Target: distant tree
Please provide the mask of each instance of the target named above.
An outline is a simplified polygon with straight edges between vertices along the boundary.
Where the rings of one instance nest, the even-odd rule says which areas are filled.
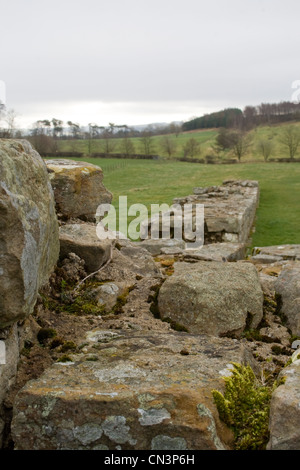
[[[247,129],[251,129],[256,123],[257,112],[257,108],[253,106],[246,106],[243,112],[244,118],[244,122],[245,126]]]
[[[112,138],[112,135],[111,130],[107,129],[104,129],[101,135],[100,146],[102,152],[108,154],[109,154],[114,152],[116,148],[116,143],[115,139]]]
[[[175,122],[172,122],[169,126],[169,131],[171,134],[175,134],[176,138],[181,133],[182,129],[182,125]]]
[[[72,121],[68,121],[67,123],[69,127],[70,131],[71,134],[74,139],[77,139],[79,137],[80,129],[80,125],[77,123],[73,123]]]
[[[288,149],[290,158],[293,160],[297,152],[300,142],[300,133],[298,129],[294,126],[287,126],[283,131],[280,140],[281,143]]]
[[[201,148],[199,143],[195,138],[191,138],[184,144],[183,149],[184,153],[184,157],[191,156],[189,157],[193,157],[200,154],[201,152]]]
[[[15,111],[13,109],[9,109],[6,113],[4,119],[7,125],[7,137],[10,138],[14,137],[14,135],[16,128],[16,119],[17,115]]]
[[[141,149],[144,155],[152,155],[155,151],[155,146],[153,140],[152,130],[150,129],[145,129],[141,134],[140,142],[141,146]]]
[[[135,152],[135,148],[133,143],[131,139],[126,136],[121,140],[120,147],[120,149],[121,153],[127,156],[127,157],[134,154]]]
[[[233,154],[237,157],[239,162],[240,162],[242,158],[248,151],[251,145],[251,139],[250,135],[243,131],[239,130],[235,130],[232,134],[233,141],[232,150]]]
[[[56,153],[57,149],[57,143],[55,139],[51,136],[48,136],[42,133],[38,134],[37,133],[30,136],[29,140],[32,144],[36,150],[36,151],[42,155],[44,155],[48,153]]]
[[[232,149],[234,144],[235,144],[236,139],[234,131],[223,128],[221,128],[218,133],[217,137],[216,138],[216,148],[220,150],[218,151],[223,151],[227,150]]]
[[[273,151],[274,147],[273,143],[269,140],[263,139],[258,142],[257,149],[264,159],[266,161],[268,160]]]
[[[57,138],[62,135],[63,131],[63,121],[55,118],[54,117],[51,121],[53,128],[52,127],[52,132],[53,138]]]
[[[172,157],[172,156],[176,150],[176,142],[169,136],[167,135],[161,138],[160,144],[162,151],[166,153],[169,156],[167,157]]]

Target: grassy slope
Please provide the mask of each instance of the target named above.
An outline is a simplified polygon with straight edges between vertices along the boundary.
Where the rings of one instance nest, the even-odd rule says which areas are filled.
[[[280,135],[284,127],[290,125],[290,123],[271,126],[260,126],[250,132],[252,139],[252,145],[247,155],[243,157],[243,161],[263,161],[263,158],[260,154],[257,148],[258,142],[263,139],[272,141],[274,149],[270,158],[288,157],[287,149],[280,143]],[[177,136],[170,134],[170,138],[174,140],[176,144],[176,151],[174,157],[183,157],[183,147],[186,141],[193,136],[201,145],[201,154],[196,158],[203,158],[207,155],[213,155],[212,144],[214,146],[217,130],[209,129],[182,133]],[[64,151],[76,150],[81,152],[88,153],[88,140],[82,140],[74,141],[70,140],[58,141],[59,150]],[[164,157],[168,156],[162,151],[161,142],[164,136],[153,136],[154,148],[154,153]],[[101,144],[100,140],[92,140],[92,152],[96,153],[101,151]],[[134,144],[136,153],[142,152],[141,143],[139,137],[131,139]],[[220,155],[221,158],[232,158],[231,154],[226,152]],[[115,151],[118,152],[118,147],[120,143],[120,139],[115,139],[116,145]],[[300,122],[292,124],[300,129]]]
[[[118,197],[127,195],[129,205],[136,203],[146,204],[149,209],[151,204],[160,203],[171,204],[174,197],[185,196],[192,193],[194,187],[220,184],[223,180],[231,178],[240,179],[254,179],[259,181],[261,191],[260,204],[257,214],[256,231],[253,235],[253,246],[261,246],[290,243],[300,244],[300,163],[252,163],[232,165],[205,165],[161,160],[157,161],[139,160],[120,160],[92,159],[84,158],[84,160],[102,166],[104,173],[104,184],[114,195],[113,203],[118,207]]]

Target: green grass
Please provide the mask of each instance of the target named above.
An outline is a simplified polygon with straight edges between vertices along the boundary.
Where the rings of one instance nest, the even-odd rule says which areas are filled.
[[[294,122],[276,125],[265,126],[259,126],[251,131],[250,133],[252,143],[247,155],[242,157],[242,161],[263,161],[263,157],[259,151],[258,146],[259,141],[264,140],[270,141],[274,147],[270,156],[271,159],[284,158],[289,158],[288,151],[284,145],[280,142],[280,137],[285,126],[293,125],[300,130],[300,122]],[[205,129],[203,130],[180,133],[177,137],[173,134],[168,136],[175,142],[176,149],[172,158],[180,158],[184,156],[183,148],[188,139],[195,138],[200,145],[201,149],[201,153],[194,158],[204,158],[208,155],[217,155],[213,149],[218,131],[215,129]],[[77,151],[82,152],[88,155],[88,140],[58,140],[58,150],[63,151]],[[153,153],[159,155],[164,158],[167,158],[167,155],[162,148],[161,143],[164,136],[153,136]],[[96,153],[101,152],[101,139],[96,140],[92,140],[91,149],[91,153]],[[134,145],[136,153],[143,153],[140,137],[136,137],[131,139]],[[219,158],[223,160],[235,158],[230,151],[226,151],[219,154]],[[116,147],[113,152],[120,153],[120,143],[122,139],[114,139]],[[297,158],[300,154],[300,147],[296,156]]]
[[[259,181],[260,191],[260,204],[257,211],[256,224],[256,230],[252,238],[252,246],[262,246],[282,244],[300,244],[300,163],[245,163],[230,165],[207,165],[166,160],[142,160],[94,159],[84,158],[85,161],[98,165],[104,170],[104,184],[113,194],[113,203],[118,210],[118,196],[128,196],[128,205],[136,203],[144,204],[150,209],[151,204],[172,203],[173,198],[192,194],[194,187],[220,184],[226,179],[253,179]]]

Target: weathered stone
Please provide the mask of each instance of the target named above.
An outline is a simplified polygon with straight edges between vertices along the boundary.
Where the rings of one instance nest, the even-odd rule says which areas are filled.
[[[3,328],[29,315],[33,310],[36,301],[39,288],[47,282],[58,258],[59,249],[58,232],[58,226],[52,189],[50,184],[46,167],[38,153],[34,151],[27,141],[7,140],[0,140],[0,217],[1,221],[0,246],[1,250],[0,263],[0,328]]]
[[[278,262],[282,260],[282,257],[273,255],[262,254],[262,253],[251,257],[251,262],[253,262],[255,264],[270,264]]]
[[[188,250],[184,251],[183,256],[185,260],[191,259],[209,261],[236,261],[244,259],[245,255],[245,244],[221,243],[214,243],[216,244],[205,245],[197,250]]]
[[[175,198],[173,201],[174,210],[160,214],[155,214],[148,220],[141,224],[143,238],[151,234],[151,225],[160,226],[161,238],[167,238],[169,226],[174,229],[175,225],[182,228],[182,238],[188,242],[193,241],[193,233],[190,228],[187,231],[182,221],[185,214],[192,213],[192,229],[195,230],[196,224],[196,205],[204,205],[204,244],[221,242],[238,243],[247,243],[254,221],[257,207],[259,200],[259,190],[257,181],[241,181],[227,181],[222,186],[206,188],[196,188],[192,195],[181,198]],[[171,231],[171,237],[179,239],[181,235],[175,235],[175,230]],[[170,222],[166,219],[169,214]]]
[[[259,254],[260,255],[266,255],[274,257],[280,257],[280,259],[287,260],[300,260],[300,245],[299,245],[285,244],[287,245],[282,245],[262,247],[254,247],[253,252],[254,256]]]
[[[97,237],[96,226],[88,223],[83,223],[81,224],[68,224],[61,226],[59,230],[60,250],[60,257],[64,258],[70,254],[68,253],[74,253],[85,261],[85,268],[87,272],[94,272],[101,268],[106,263],[110,257],[113,243],[111,240],[101,240]]]
[[[279,386],[275,391],[272,396],[270,412],[270,422],[269,426],[270,432],[270,439],[268,445],[268,450],[300,450],[300,429],[299,425],[300,419],[300,360],[297,361],[281,371],[279,378],[285,378],[285,383]]]
[[[78,161],[56,159],[46,161],[51,183],[54,190],[57,212],[67,219],[74,218],[79,218],[88,221],[95,221],[96,211],[98,206],[103,203],[110,203],[112,199],[112,195],[104,186],[102,182],[103,178],[103,173],[100,167],[89,163]]]
[[[141,242],[136,242],[136,245],[142,247],[146,249],[154,256],[161,254],[163,249],[184,249],[185,247],[185,243],[183,240],[169,239],[148,239],[150,240],[145,240]]]
[[[281,311],[287,319],[287,325],[291,330],[294,335],[300,336],[300,262],[292,262],[282,268],[282,269],[275,283],[275,292],[281,296]]]
[[[124,268],[129,271],[135,275],[141,275],[147,277],[161,278],[162,276],[160,271],[156,265],[149,251],[135,243],[128,243],[127,245],[122,247],[119,252],[118,261],[116,261],[117,268],[120,269]]]
[[[93,289],[88,293],[88,297],[93,299],[97,301],[97,303],[107,311],[109,311],[116,305],[118,297],[123,296],[127,291],[127,287],[125,283],[111,282],[107,282],[102,285]]]
[[[72,363],[56,363],[38,379],[28,382],[18,395],[15,401],[12,432],[16,450],[93,449],[105,448],[112,450],[183,450],[226,449],[232,444],[232,436],[227,427],[220,422],[211,394],[213,388],[224,390],[224,375],[228,374],[228,368],[231,361],[252,363],[253,358],[246,346],[228,338],[215,338],[177,333],[158,333],[145,332],[137,333],[101,331],[97,337],[97,330],[87,335],[87,354],[71,355]],[[90,353],[94,354],[94,361],[89,361]],[[182,350],[188,351],[184,356]]]
[[[175,268],[174,274],[164,282],[160,290],[158,298],[158,307],[162,318],[169,318],[187,328],[190,332],[200,334],[205,333],[213,335],[240,335],[246,327],[255,328],[262,319],[263,311],[263,296],[257,272],[254,266],[248,263],[239,262],[233,263],[205,262],[199,262],[192,264],[183,262],[174,264]]]
[[[4,334],[0,335],[1,345],[0,377],[0,449],[2,446],[3,433],[5,421],[3,413],[2,404],[5,397],[10,388],[13,384],[15,380],[19,358],[19,348],[18,333],[17,324],[14,324],[11,328],[10,327],[4,336]]]
[[[275,286],[276,278],[273,276],[268,275],[264,273],[259,272],[259,276],[261,285],[263,292],[266,296],[273,297],[275,294]]]

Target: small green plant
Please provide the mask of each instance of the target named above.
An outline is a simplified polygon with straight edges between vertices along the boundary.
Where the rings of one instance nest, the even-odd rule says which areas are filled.
[[[55,362],[60,363],[72,362],[72,360],[69,356],[65,355],[62,356]]]
[[[61,349],[60,351],[64,353],[68,351],[75,351],[77,349],[77,345],[72,341],[67,341],[62,344]]]
[[[40,344],[44,345],[47,339],[55,337],[57,333],[56,332],[54,329],[50,328],[41,328],[37,334],[37,338]]]
[[[233,431],[235,439],[235,450],[261,450],[265,449],[269,438],[269,429],[268,431],[270,402],[273,391],[278,385],[275,381],[273,385],[266,385],[258,380],[253,371],[249,365],[245,366],[237,363],[233,363],[232,375],[224,378],[226,384],[224,395],[217,390],[213,390],[212,394],[219,413],[220,419],[228,425]]]

